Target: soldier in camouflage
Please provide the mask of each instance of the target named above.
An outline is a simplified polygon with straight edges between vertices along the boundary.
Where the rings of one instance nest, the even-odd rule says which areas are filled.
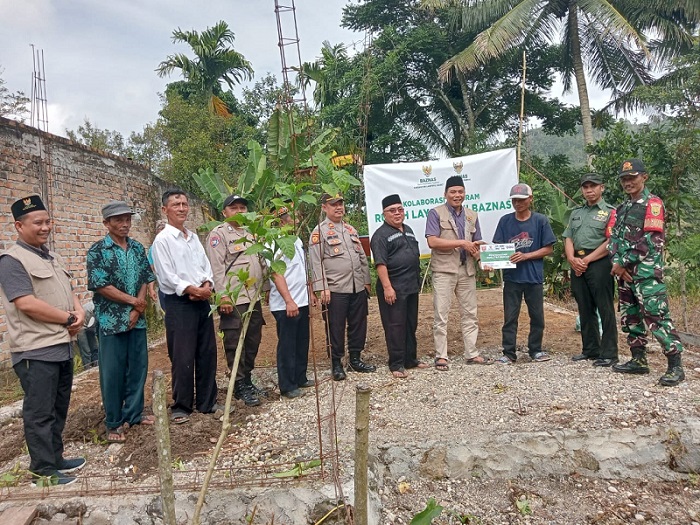
[[[682,345],[670,317],[666,286],[663,281],[664,211],[663,201],[644,187],[649,175],[640,159],[630,159],[623,162],[620,171],[620,179],[624,192],[630,197],[617,208],[617,217],[610,239],[610,249],[613,266],[611,273],[619,279],[619,305],[622,316],[622,329],[628,336],[632,359],[626,363],[613,366],[613,371],[630,374],[649,374],[649,369],[646,357],[647,327],[662,346],[668,361],[667,372],[658,380],[661,386],[675,386],[685,379],[681,361]]]

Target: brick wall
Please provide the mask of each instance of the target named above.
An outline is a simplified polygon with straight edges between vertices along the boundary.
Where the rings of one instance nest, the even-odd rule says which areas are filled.
[[[70,141],[0,117],[0,251],[17,239],[10,207],[16,199],[32,194],[41,195],[55,222],[50,244],[66,261],[74,277],[73,284],[82,299],[87,299],[85,257],[89,247],[106,234],[101,215],[101,207],[111,200],[125,200],[140,214],[133,221],[131,236],[148,248],[155,234],[155,223],[161,216],[160,195],[170,184],[153,176],[146,168],[129,160],[94,150]],[[6,334],[6,317],[0,304],[0,368],[9,362],[9,345]],[[190,219],[187,225],[192,229],[204,222],[206,207],[199,201],[190,198]]]

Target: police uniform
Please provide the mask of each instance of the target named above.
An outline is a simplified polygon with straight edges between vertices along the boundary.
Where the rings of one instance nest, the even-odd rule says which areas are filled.
[[[368,263],[357,230],[349,224],[343,221],[336,223],[327,218],[310,234],[309,258],[311,265],[314,291],[330,290],[331,298],[324,316],[327,326],[327,341],[331,349],[331,357],[337,364],[344,355],[346,324],[348,336],[348,350],[351,360],[351,367],[356,369],[352,361],[359,362],[360,352],[364,349],[367,329],[368,295],[365,286],[371,284]]]
[[[264,262],[255,254],[250,255],[243,253],[251,244],[243,239],[251,235],[246,229],[236,227],[229,222],[225,222],[212,230],[207,238],[206,251],[211,263],[216,291],[225,295],[227,288],[231,290],[239,283],[234,274],[244,268],[255,281],[253,285],[241,289],[232,313],[224,314],[219,309],[220,319],[219,329],[224,333],[224,347],[229,371],[233,366],[237,345],[242,332],[242,316],[246,312],[265,271]],[[265,323],[262,314],[261,304],[258,299],[252,312],[236,376],[237,392],[245,386],[252,387],[251,377],[262,336],[262,327]],[[263,291],[270,290],[269,280],[264,280]]]
[[[612,367],[616,372],[644,374],[649,372],[646,356],[647,326],[661,345],[670,365],[659,383],[665,386],[673,386],[684,379],[680,357],[683,347],[670,316],[666,285],[663,280],[663,251],[665,240],[665,213],[663,201],[644,187],[638,200],[626,199],[617,209],[617,215],[610,239],[611,262],[627,270],[632,277],[632,282],[618,281],[619,305],[622,317],[622,331],[626,333],[632,356],[632,361]],[[640,159],[631,159],[623,163],[620,176],[647,174]]]
[[[612,263],[607,255],[589,263],[585,272],[577,276],[572,270],[571,281],[571,289],[577,303],[581,322],[582,354],[574,359],[585,359],[598,360],[593,364],[610,366],[618,357],[617,336],[617,322],[614,310],[614,281],[611,275]],[[615,216],[615,209],[602,199],[594,205],[585,204],[577,207],[572,211],[568,225],[563,234],[564,239],[571,239],[575,257],[581,259],[592,253],[603,244],[607,242]],[[596,175],[592,177],[584,176],[581,181],[602,184],[602,180]],[[599,314],[603,331],[601,336],[598,325]]]

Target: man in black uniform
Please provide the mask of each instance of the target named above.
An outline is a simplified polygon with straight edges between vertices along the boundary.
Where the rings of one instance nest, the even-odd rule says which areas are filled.
[[[408,378],[407,368],[427,368],[427,364],[418,362],[416,336],[420,282],[420,252],[418,242],[411,227],[404,224],[405,212],[398,194],[386,196],[382,201],[384,222],[372,236],[371,247],[378,275],[376,286],[379,308],[389,356],[389,368],[395,378]]]

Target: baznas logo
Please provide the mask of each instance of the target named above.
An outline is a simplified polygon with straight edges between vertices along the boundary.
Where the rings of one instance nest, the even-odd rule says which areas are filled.
[[[422,166],[422,171],[426,176],[430,176],[432,172],[432,166],[430,165],[426,165]]]
[[[461,161],[457,162],[453,162],[453,167],[454,171],[458,174],[461,174],[463,167],[463,162]]]

